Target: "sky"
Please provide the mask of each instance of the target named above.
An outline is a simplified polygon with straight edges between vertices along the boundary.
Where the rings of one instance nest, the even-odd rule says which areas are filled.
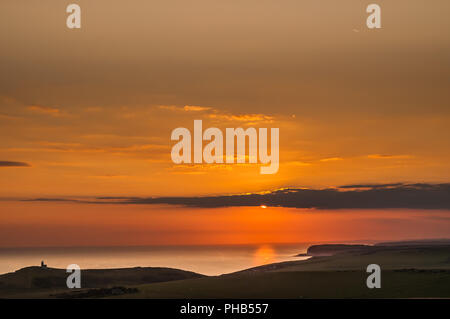
[[[193,208],[185,208],[163,205],[101,205],[58,203],[5,202],[2,206],[9,213],[7,222],[4,214],[0,212],[0,247],[60,247],[86,246],[97,247],[101,246],[190,245],[245,245],[335,242],[361,242],[372,243],[376,241],[435,238],[449,238],[450,219],[448,210],[412,210],[406,209],[384,210],[324,210],[269,207]]]
[[[7,199],[47,197],[56,198],[83,196],[205,196],[259,192],[289,187],[320,189],[358,183],[448,183],[450,175],[450,21],[446,15],[450,8],[449,1],[376,1],[382,7],[382,29],[370,30],[365,26],[369,1],[275,1],[137,0],[130,4],[118,0],[76,1],[82,9],[82,29],[73,31],[66,28],[66,6],[74,1],[4,0],[0,4],[0,198]],[[276,175],[260,175],[258,164],[208,165],[175,165],[170,158],[172,130],[178,127],[192,128],[195,119],[202,119],[204,127],[280,128],[280,168]],[[10,224],[9,210],[1,215],[2,228]]]

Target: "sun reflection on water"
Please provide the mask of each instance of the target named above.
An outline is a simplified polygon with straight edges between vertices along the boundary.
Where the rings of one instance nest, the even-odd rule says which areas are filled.
[[[276,254],[274,249],[269,245],[263,245],[258,247],[255,251],[253,255],[253,264],[254,266],[272,263],[275,262],[276,258]]]

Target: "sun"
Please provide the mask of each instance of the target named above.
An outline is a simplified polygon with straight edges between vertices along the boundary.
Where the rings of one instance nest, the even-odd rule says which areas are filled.
[[[268,207],[265,205],[260,205],[260,207],[264,209]]]

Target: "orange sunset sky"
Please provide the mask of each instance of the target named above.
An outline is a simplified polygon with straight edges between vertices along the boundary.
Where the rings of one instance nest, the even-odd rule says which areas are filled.
[[[423,222],[424,211],[367,212],[334,212],[315,214],[311,210],[244,208],[202,209],[156,206],[87,205],[72,203],[24,203],[15,200],[40,197],[149,196],[200,196],[258,192],[287,187],[323,188],[356,183],[420,182],[427,183],[447,183],[450,179],[450,36],[449,1],[376,1],[382,8],[382,30],[370,30],[365,26],[367,1],[255,1],[163,0],[126,2],[117,0],[77,1],[82,10],[82,29],[70,31],[65,25],[67,1],[7,0],[0,3],[0,240],[0,246],[88,245],[281,242],[420,237],[436,237],[449,235],[448,211],[435,211]],[[179,126],[193,130],[193,119],[203,119],[203,127],[280,127],[280,168],[276,175],[260,175],[258,165],[174,165],[171,160],[171,131]]]

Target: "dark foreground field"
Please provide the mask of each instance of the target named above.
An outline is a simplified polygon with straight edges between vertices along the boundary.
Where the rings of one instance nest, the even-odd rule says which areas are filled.
[[[229,276],[170,282],[139,286],[138,293],[120,296],[120,298],[249,298],[286,298],[290,299],[301,298],[450,298],[450,271],[434,273],[430,272],[405,272],[387,271],[383,272],[382,289],[368,289],[365,283],[367,273],[360,271],[298,271],[296,272],[275,272]]]
[[[42,298],[450,298],[450,245],[445,243],[433,244],[409,244],[399,243],[398,245],[352,246],[347,247],[323,245],[309,250],[312,257],[308,260],[287,262],[267,265],[220,276],[208,277],[184,271],[164,268],[136,268],[125,270],[82,270],[82,281],[85,288],[74,292],[65,288],[65,271],[59,279],[53,277],[49,287],[35,286],[24,287],[23,284],[50,282],[44,279],[34,279],[38,270],[29,270],[25,276],[22,270],[14,273],[0,276],[0,297],[27,298],[33,297]],[[381,266],[381,289],[368,289],[366,285],[366,266],[373,263]],[[15,282],[16,287],[10,286]]]

